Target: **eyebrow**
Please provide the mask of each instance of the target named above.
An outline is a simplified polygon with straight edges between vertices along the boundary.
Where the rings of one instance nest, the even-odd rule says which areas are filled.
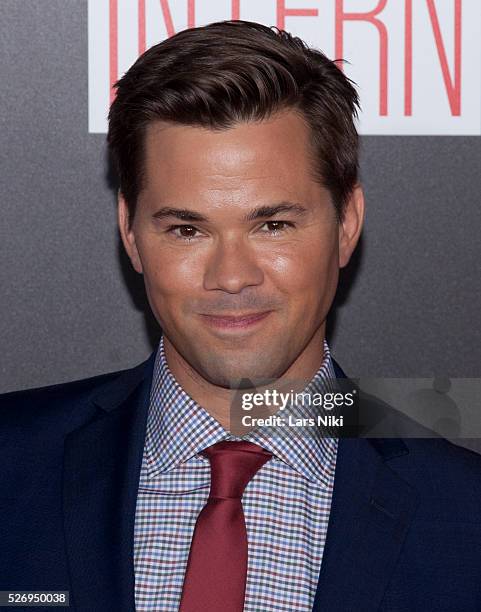
[[[288,202],[280,202],[279,204],[256,207],[244,216],[244,221],[252,221],[258,219],[269,218],[281,213],[292,213],[297,216],[303,216],[308,212],[306,207],[300,204]],[[209,218],[195,211],[187,209],[183,209],[172,207],[162,207],[151,216],[157,219],[162,219],[168,217],[174,217],[183,221],[198,222],[209,222]]]

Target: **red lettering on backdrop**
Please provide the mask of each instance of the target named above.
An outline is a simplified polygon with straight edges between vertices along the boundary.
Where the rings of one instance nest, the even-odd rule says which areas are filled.
[[[404,91],[404,112],[405,116],[412,116],[412,64],[413,60],[412,55],[412,0],[405,0],[405,18],[404,63],[405,80]]]
[[[109,0],[109,68],[110,90],[110,103],[112,103],[115,97],[115,91],[113,87],[118,78],[118,0]],[[139,57],[146,49],[146,13],[145,0],[138,0],[138,49]],[[175,32],[169,5],[168,0],[159,0],[167,32],[168,37],[173,36]],[[187,28],[195,27],[195,0],[187,0]]]
[[[173,23],[168,0],[160,0],[160,4],[166,28],[167,33],[167,37],[172,37],[175,33]]]
[[[231,5],[231,10],[232,20],[239,20],[240,18],[240,0],[232,0]]]
[[[112,103],[115,97],[115,91],[113,87],[118,78],[118,5],[117,0],[109,0],[109,69],[110,91],[110,102]]]
[[[169,0],[159,0],[162,11],[167,32],[167,37],[171,37],[176,33],[174,27],[169,5]],[[195,0],[187,0],[187,28],[191,28],[195,27]]]
[[[138,52],[139,56],[146,51],[146,25],[145,0],[138,0]]]
[[[385,24],[375,17],[384,10],[387,0],[380,0],[375,8],[367,12],[344,12],[343,0],[336,0],[335,23],[335,58],[341,60],[343,55],[343,26],[345,21],[365,21],[370,23],[376,27],[379,33],[380,43],[380,58],[379,62],[380,68],[380,116],[386,116],[388,112],[388,74],[387,70],[388,44],[388,39],[387,30]]]
[[[138,0],[138,27],[139,55],[146,51],[146,42],[145,25],[146,21],[145,10],[145,0]],[[173,36],[175,33],[174,27],[169,5],[168,0],[160,0],[160,4],[168,37]],[[187,0],[187,27],[190,28],[195,27],[195,0]]]
[[[188,28],[192,28],[195,27],[195,0],[188,0],[187,15],[188,13],[187,26]]]
[[[434,0],[426,0],[443,77],[452,116],[459,116],[461,112],[461,18],[462,0],[454,0],[454,83],[450,73],[447,60],[446,51],[443,41]],[[404,112],[406,116],[412,115],[412,57],[413,53],[412,44],[412,0],[405,0],[405,89]]]
[[[285,4],[285,0],[277,0],[277,9],[276,24],[279,29],[285,29],[285,20],[286,16],[318,16],[318,10],[316,9],[301,8],[301,9],[286,8]]]

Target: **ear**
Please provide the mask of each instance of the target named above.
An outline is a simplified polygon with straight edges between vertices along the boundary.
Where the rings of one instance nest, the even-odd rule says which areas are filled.
[[[360,185],[356,185],[351,194],[344,210],[344,216],[339,225],[339,267],[342,268],[347,265],[359,239],[363,225],[364,217],[364,197],[362,189]]]
[[[125,249],[135,270],[139,273],[143,273],[143,269],[136,243],[134,229],[129,227],[129,222],[130,216],[127,204],[119,189],[118,196],[118,223],[122,241]]]

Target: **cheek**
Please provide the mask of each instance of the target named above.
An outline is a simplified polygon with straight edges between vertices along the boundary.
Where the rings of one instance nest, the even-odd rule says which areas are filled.
[[[335,282],[338,267],[337,254],[334,243],[328,245],[318,242],[311,245],[304,243],[289,249],[277,249],[264,259],[263,267],[277,289],[284,293],[289,294],[291,299],[302,301],[311,293],[319,297]]]
[[[142,255],[145,283],[153,297],[168,299],[181,298],[199,287],[202,277],[202,263],[201,258],[193,256],[193,252],[178,250],[174,248],[150,248],[145,244]]]

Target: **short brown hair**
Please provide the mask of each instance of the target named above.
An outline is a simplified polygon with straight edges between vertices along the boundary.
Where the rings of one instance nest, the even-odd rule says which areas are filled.
[[[302,40],[282,30],[252,22],[239,20],[218,22],[182,31],[147,50],[115,85],[117,94],[110,108],[107,140],[118,174],[121,192],[128,206],[130,225],[133,221],[138,196],[142,188],[144,139],[147,124],[158,120],[180,124],[226,130],[239,122],[264,120],[277,111],[292,109],[300,113],[310,128],[315,155],[315,176],[330,193],[339,219],[343,218],[344,206],[358,179],[358,136],[355,124],[359,107],[359,99],[353,84],[336,64],[319,51],[308,47]]]

